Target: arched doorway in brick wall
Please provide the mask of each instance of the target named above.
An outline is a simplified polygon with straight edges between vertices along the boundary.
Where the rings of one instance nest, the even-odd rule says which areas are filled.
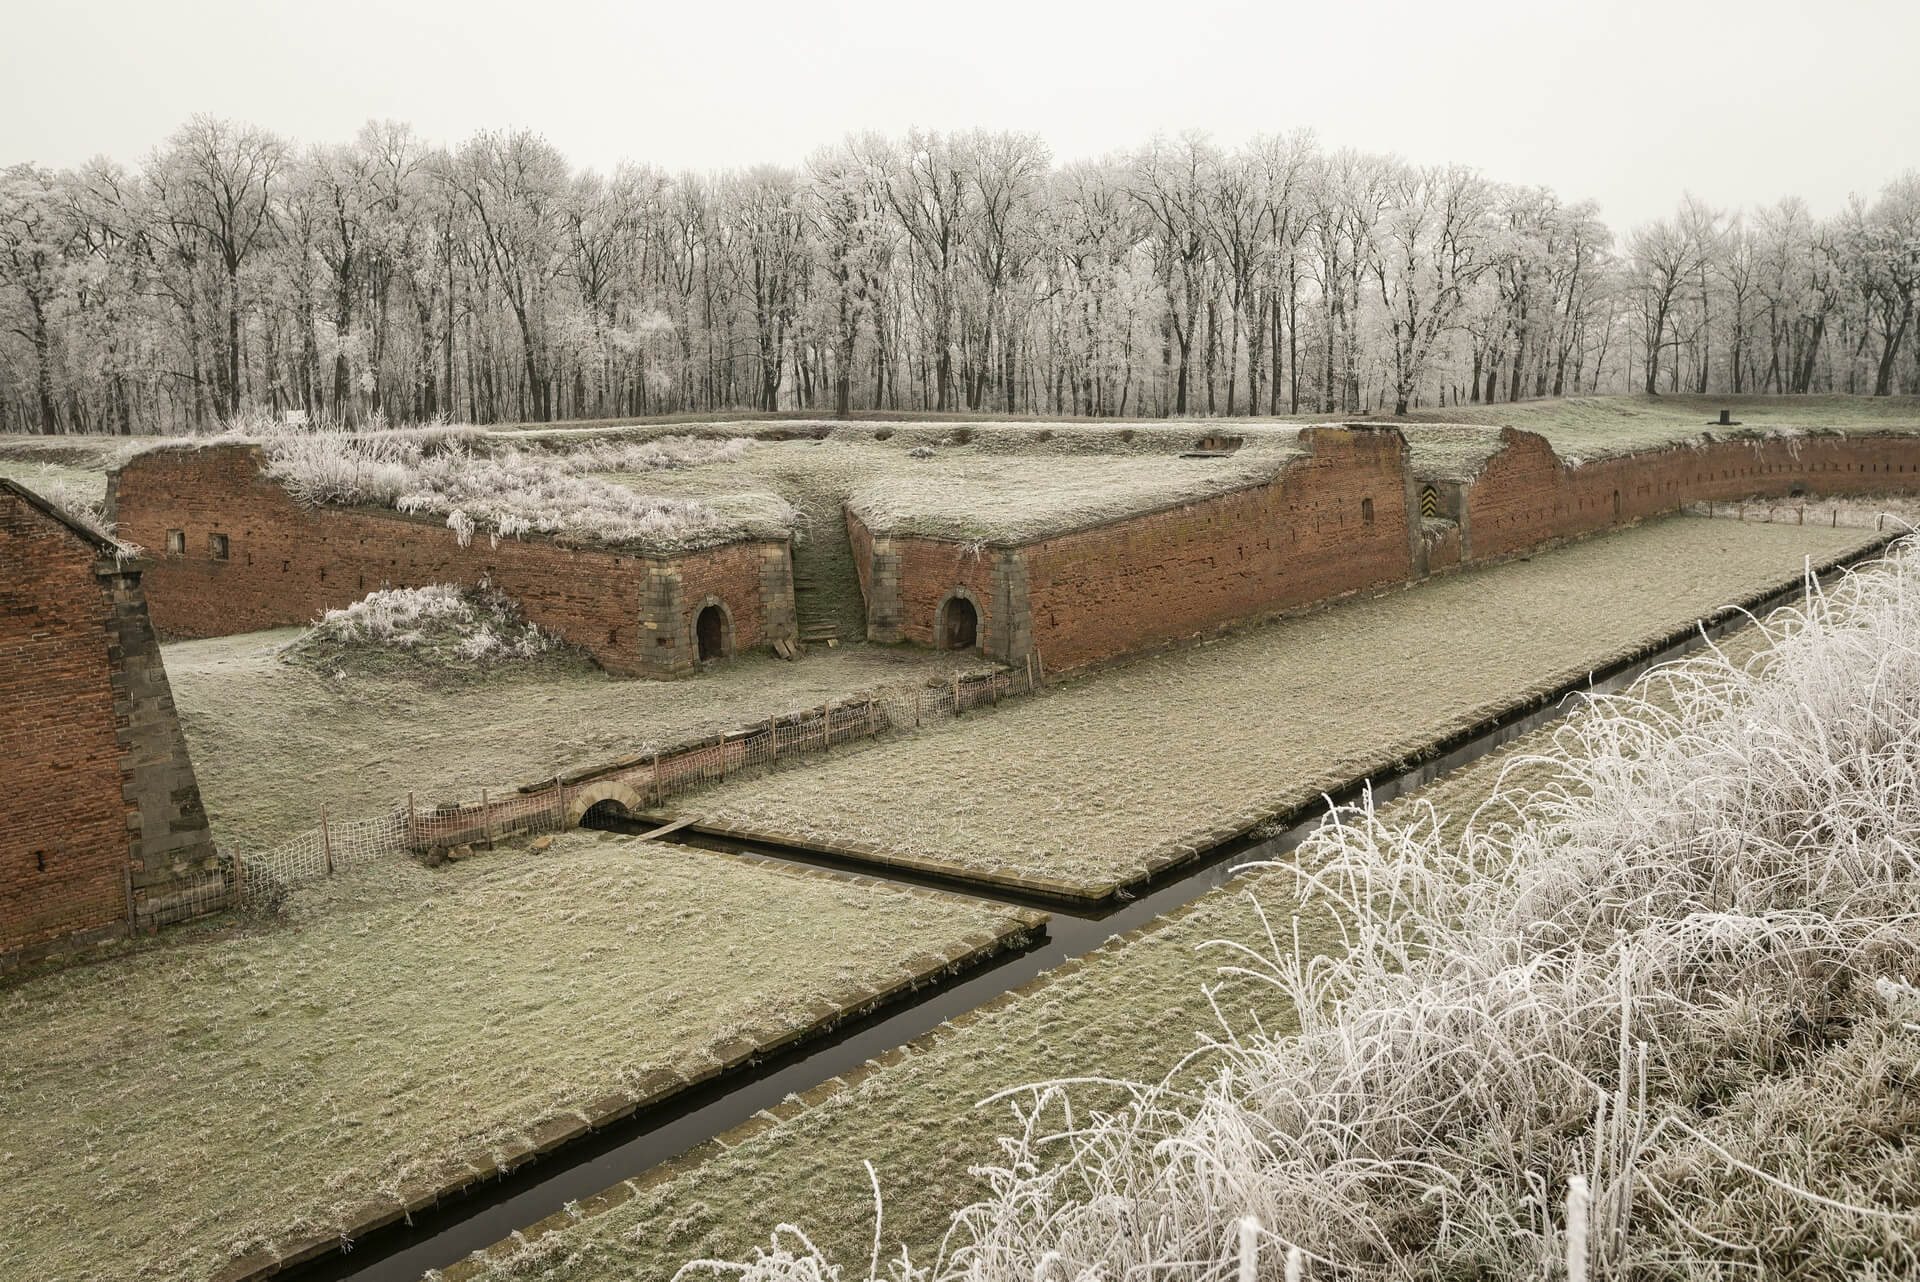
[[[944,650],[969,650],[977,648],[979,641],[979,612],[976,604],[964,590],[959,590],[945,597],[938,609],[935,624],[935,645]]]
[[[733,650],[733,626],[728,608],[716,598],[710,597],[697,614],[694,628],[697,658],[704,662],[730,657]]]

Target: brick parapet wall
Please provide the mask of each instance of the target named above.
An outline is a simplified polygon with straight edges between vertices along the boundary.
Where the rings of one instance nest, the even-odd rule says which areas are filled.
[[[191,887],[192,912],[221,906],[226,892],[146,608],[139,569],[104,556],[101,545],[8,488],[0,487],[0,708],[0,751],[8,765],[0,798],[0,970],[46,954],[125,934],[132,924],[148,925],[165,918],[142,906],[167,904],[183,916],[181,889]]]
[[[1557,539],[1569,538],[1679,510],[1688,503],[1788,496],[1796,492],[1838,496],[1920,490],[1920,435],[1817,435],[1783,439],[1713,441],[1570,465],[1559,458],[1544,437],[1507,428],[1502,434],[1502,447],[1469,485],[1463,524],[1463,557],[1478,562],[1516,554]]]
[[[1409,526],[1407,453],[1404,439],[1393,429],[1308,429],[1301,435],[1308,454],[1286,464],[1272,481],[1208,499],[1027,545],[1021,550],[1029,582],[1032,641],[1050,671],[1063,671],[1220,629],[1239,621],[1411,577],[1419,531]]]
[[[498,539],[479,534],[465,548],[442,522],[381,510],[303,507],[266,475],[259,447],[223,445],[149,452],[133,459],[110,479],[111,512],[126,538],[148,548],[155,559],[146,583],[155,626],[168,635],[207,636],[308,623],[326,610],[345,606],[378,588],[490,582],[520,603],[530,620],[588,651],[606,670],[624,675],[679,676],[694,671],[694,603],[712,595],[724,601],[734,620],[736,649],[766,644],[791,632],[791,571],[784,590],[770,590],[763,569],[771,556],[790,566],[786,541],[747,541],[671,556],[565,546],[546,538]],[[213,535],[226,537],[226,559],[210,554]],[[169,552],[168,531],[183,533],[184,551]]]

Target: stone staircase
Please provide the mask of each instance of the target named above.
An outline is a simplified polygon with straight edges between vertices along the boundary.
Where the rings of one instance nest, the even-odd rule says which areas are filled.
[[[810,571],[804,571],[796,567],[794,575],[795,604],[800,642],[806,646],[823,645],[831,648],[837,646],[841,641],[840,627],[832,611],[822,603],[817,584]]]

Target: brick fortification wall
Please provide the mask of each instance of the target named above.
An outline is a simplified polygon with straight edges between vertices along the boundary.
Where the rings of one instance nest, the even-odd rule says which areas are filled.
[[[224,885],[145,603],[139,563],[116,564],[102,541],[69,525],[19,488],[0,481],[0,708],[0,751],[8,765],[0,795],[0,969],[53,952],[216,908],[224,904]]]
[[[1309,455],[1290,463],[1268,484],[1030,545],[1023,549],[1030,591],[1033,642],[1051,669],[1063,670],[1207,632],[1239,620],[1409,578],[1412,569],[1405,442],[1396,430],[1309,429],[1301,435]]]
[[[1463,559],[1480,561],[1518,553],[1555,539],[1572,537],[1670,512],[1695,501],[1727,501],[1805,493],[1832,496],[1909,491],[1920,487],[1920,436],[1811,436],[1788,440],[1723,441],[1657,450],[1570,466],[1560,461],[1545,438],[1510,428],[1502,433],[1503,446],[1470,485],[1462,533]]]
[[[155,625],[166,635],[205,636],[308,623],[327,609],[342,607],[379,588],[490,581],[521,604],[529,619],[588,651],[606,670],[627,675],[687,675],[695,666],[694,619],[709,600],[723,604],[736,652],[794,634],[791,570],[785,541],[742,542],[668,557],[569,547],[541,538],[493,540],[480,533],[464,548],[443,522],[385,511],[302,507],[265,474],[259,447],[225,445],[196,449],[158,450],[135,457],[110,482],[112,511],[125,537],[147,548],[155,561],[147,579]],[[169,530],[184,534],[184,551],[168,552]],[[214,535],[226,538],[225,559],[212,555]]]
[[[1546,543],[1631,523],[1704,500],[1879,493],[1920,489],[1920,436],[1809,436],[1796,439],[1710,442],[1567,466],[1538,434],[1506,429],[1499,449],[1472,481],[1434,480],[1440,520],[1423,524],[1418,517],[1422,481],[1413,474],[1404,441],[1395,428],[1310,428],[1302,435],[1309,452],[1269,483],[1022,546],[971,548],[948,540],[872,533],[850,512],[847,519],[873,640],[933,643],[940,607],[956,591],[974,599],[982,614],[981,652],[1015,664],[1037,649],[1049,670],[1063,671],[1135,653],[1280,611],[1528,551]]]

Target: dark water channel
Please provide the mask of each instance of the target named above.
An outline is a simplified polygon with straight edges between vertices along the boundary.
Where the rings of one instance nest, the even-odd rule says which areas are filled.
[[[1041,909],[1053,914],[1044,938],[973,971],[915,991],[894,1004],[754,1065],[687,1091],[493,1181],[362,1239],[350,1249],[286,1271],[289,1279],[411,1282],[430,1269],[442,1268],[562,1209],[686,1152],[787,1098],[851,1070],[1050,970],[1223,885],[1250,864],[1284,857],[1324,820],[1328,808],[1324,800],[1292,816],[1284,829],[1236,839],[1098,906],[1009,894],[1000,888],[964,887],[976,897]],[[1583,693],[1618,691],[1649,669],[1747,625],[1748,614],[1738,613],[1669,637],[1658,646],[1437,746],[1432,756],[1393,774],[1357,781],[1331,799],[1337,805],[1357,800],[1369,784],[1381,804],[1425,785],[1578,708]],[[954,890],[957,883],[788,848],[681,832],[671,841],[768,859],[856,871],[886,881]],[[1799,586],[1748,606],[1755,616],[1800,599],[1805,589]],[[650,824],[614,819],[599,826],[615,831],[640,832]],[[1877,554],[1878,545],[1853,559],[1855,563]]]

